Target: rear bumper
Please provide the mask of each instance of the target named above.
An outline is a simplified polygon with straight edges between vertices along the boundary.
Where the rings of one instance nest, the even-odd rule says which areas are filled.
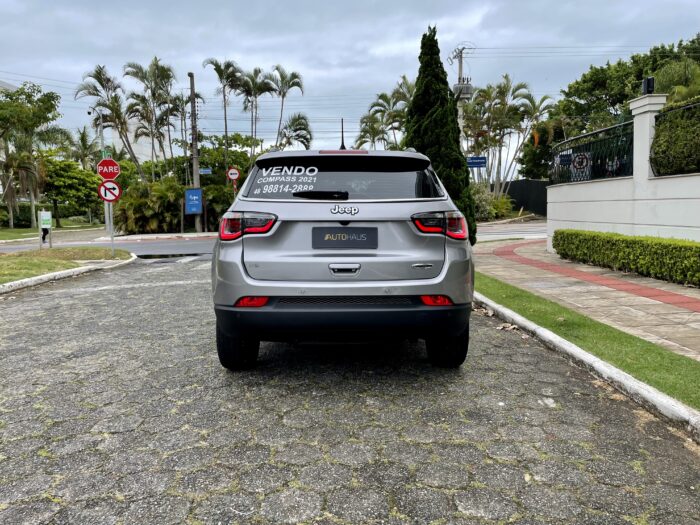
[[[336,341],[417,338],[456,335],[468,328],[471,304],[466,304],[442,307],[416,305],[400,306],[374,306],[370,308],[336,307],[281,307],[273,300],[268,306],[257,308],[236,308],[217,305],[215,309],[218,324],[221,330],[230,335],[236,334],[266,341]]]

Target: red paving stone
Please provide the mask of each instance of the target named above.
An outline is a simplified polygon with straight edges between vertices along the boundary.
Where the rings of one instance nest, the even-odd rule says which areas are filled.
[[[643,285],[634,284],[624,280],[612,277],[593,274],[558,264],[525,257],[515,253],[518,248],[529,245],[547,242],[543,240],[536,240],[511,244],[496,248],[491,252],[497,256],[518,263],[534,267],[569,277],[596,284],[641,297],[649,298],[659,302],[671,305],[694,312],[700,312],[700,300],[680,294]]]

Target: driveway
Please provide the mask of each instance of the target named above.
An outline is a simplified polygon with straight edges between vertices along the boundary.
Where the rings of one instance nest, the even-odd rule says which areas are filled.
[[[374,347],[302,346],[264,343],[258,369],[233,375],[217,363],[207,260],[189,257],[141,262],[0,297],[0,523],[104,524],[317,523],[458,524],[512,522],[517,523],[700,524],[700,455],[687,438],[557,355],[516,331],[498,330],[499,321],[478,311],[473,314],[471,350],[467,362],[458,372],[435,369],[428,364],[422,342]]]

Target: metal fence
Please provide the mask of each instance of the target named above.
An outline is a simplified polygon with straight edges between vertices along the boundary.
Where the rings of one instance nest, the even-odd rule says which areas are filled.
[[[592,180],[616,177],[632,176],[633,170],[633,125],[632,120],[624,123],[578,136],[555,145],[552,150],[553,158],[549,171],[550,181],[554,184]]]

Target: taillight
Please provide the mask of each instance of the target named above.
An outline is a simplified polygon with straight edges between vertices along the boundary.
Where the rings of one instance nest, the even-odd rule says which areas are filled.
[[[458,212],[446,212],[446,235],[454,239],[462,240],[467,238],[468,234],[466,220],[462,213]]]
[[[452,301],[448,296],[444,295],[421,295],[420,298],[424,305],[431,306],[449,306],[454,305]]]
[[[267,213],[251,212],[229,212],[221,219],[219,231],[219,238],[224,241],[229,241],[234,240],[246,234],[260,234],[270,232],[277,219],[275,215]]]
[[[441,212],[432,212],[430,213],[421,213],[413,215],[412,219],[418,230],[424,233],[444,233],[444,214]]]
[[[427,213],[421,213],[413,215],[412,219],[417,229],[423,233],[434,233],[443,234],[451,238],[458,240],[466,239],[468,235],[466,220],[460,212],[431,212]]]
[[[269,301],[269,297],[265,296],[245,296],[238,299],[234,305],[236,307],[261,307],[266,305]]]

